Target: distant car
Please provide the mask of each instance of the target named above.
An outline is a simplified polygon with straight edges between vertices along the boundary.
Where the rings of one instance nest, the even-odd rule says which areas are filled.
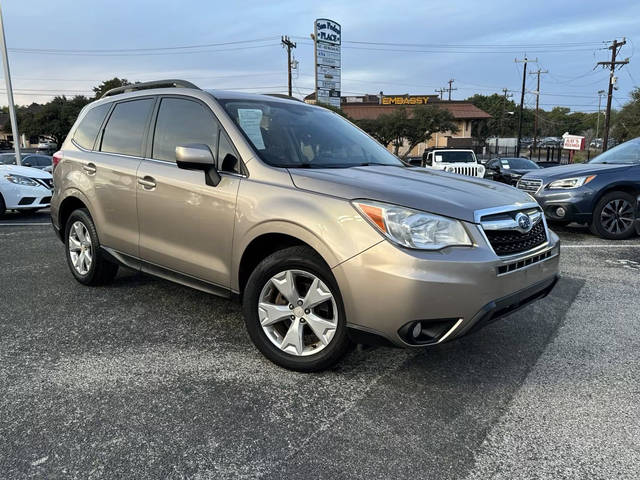
[[[486,164],[486,169],[485,178],[515,186],[523,175],[530,172],[542,168],[534,162],[525,158],[497,158],[490,161]]]
[[[24,155],[21,162],[22,166],[30,167],[39,169],[47,171],[47,167],[52,167],[52,157],[50,156],[40,154]]]
[[[533,171],[523,176],[516,186],[534,196],[542,208],[548,220],[556,223],[567,224],[573,222],[588,224],[593,233],[607,239],[628,239],[638,230],[640,183],[640,136],[601,154],[585,164],[572,164]]]
[[[45,141],[37,143],[37,150],[53,150],[57,149],[57,143],[53,142]]]
[[[467,149],[436,148],[428,151],[423,154],[424,162],[423,166],[427,168],[463,175],[484,178],[485,168],[477,159],[473,150]]]
[[[0,150],[4,150],[13,148],[13,143],[7,140],[0,140]]]
[[[0,165],[15,165],[16,163],[16,158],[15,153],[3,153],[1,154],[0,155]]]
[[[6,210],[25,211],[35,211],[40,209],[49,207],[51,199],[53,186],[53,182],[51,174],[35,168],[6,164],[0,164],[0,217],[4,214]]]

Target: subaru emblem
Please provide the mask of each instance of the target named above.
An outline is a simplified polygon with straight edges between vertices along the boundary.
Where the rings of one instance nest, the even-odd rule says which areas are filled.
[[[521,212],[516,215],[515,219],[519,227],[524,233],[528,233],[531,229],[532,227],[532,223],[530,217],[526,214]]]

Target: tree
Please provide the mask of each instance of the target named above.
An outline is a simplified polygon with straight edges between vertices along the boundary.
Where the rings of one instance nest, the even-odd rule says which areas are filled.
[[[51,136],[57,144],[61,145],[83,107],[91,101],[85,96],[77,96],[70,99],[64,96],[60,96],[37,108],[32,108],[33,105],[28,108],[23,108],[18,111],[19,131],[30,137],[45,136]]]
[[[114,78],[104,81],[99,85],[92,88],[95,93],[94,99],[98,99],[105,93],[109,90],[115,88],[132,84],[127,79],[115,77]]]
[[[389,114],[384,114],[375,119],[358,121],[358,125],[364,130],[385,146],[393,144],[393,153],[404,160],[415,146],[430,139],[434,133],[457,132],[458,128],[450,112],[436,106],[420,105],[409,110],[405,108],[400,108]],[[402,146],[407,147],[403,154],[399,153]]]
[[[617,113],[613,127],[613,137],[622,142],[633,138],[640,137],[640,87],[636,87],[631,94],[631,100],[623,106],[621,110]]]
[[[502,95],[497,94],[487,95],[476,94],[466,100],[492,116],[489,119],[473,122],[472,127],[472,137],[476,139],[480,144],[484,144],[487,138],[491,136],[514,136],[517,132],[517,117],[516,113],[518,109],[514,101],[507,99]]]

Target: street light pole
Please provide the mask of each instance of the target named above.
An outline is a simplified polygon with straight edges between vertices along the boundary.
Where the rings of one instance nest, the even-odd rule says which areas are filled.
[[[16,164],[21,166],[21,160],[19,136],[12,88],[6,43],[1,6],[0,8],[0,47],[2,51],[2,58],[5,81],[7,91],[9,108],[10,120],[14,142],[14,147],[16,158]]]

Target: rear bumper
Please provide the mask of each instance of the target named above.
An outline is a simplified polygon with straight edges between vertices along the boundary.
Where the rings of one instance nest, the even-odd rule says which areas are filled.
[[[475,248],[455,247],[436,252],[420,252],[397,248],[386,240],[332,269],[342,293],[349,326],[360,337],[377,335],[394,345],[406,347],[427,346],[455,339],[516,310],[549,293],[557,281],[559,266],[559,238],[549,230],[549,240],[546,245],[529,254],[509,260],[502,259],[478,241]],[[424,327],[442,328],[442,334],[427,342],[413,342],[407,338],[407,333],[417,321]],[[505,273],[504,265],[512,265],[516,261],[523,264]]]

